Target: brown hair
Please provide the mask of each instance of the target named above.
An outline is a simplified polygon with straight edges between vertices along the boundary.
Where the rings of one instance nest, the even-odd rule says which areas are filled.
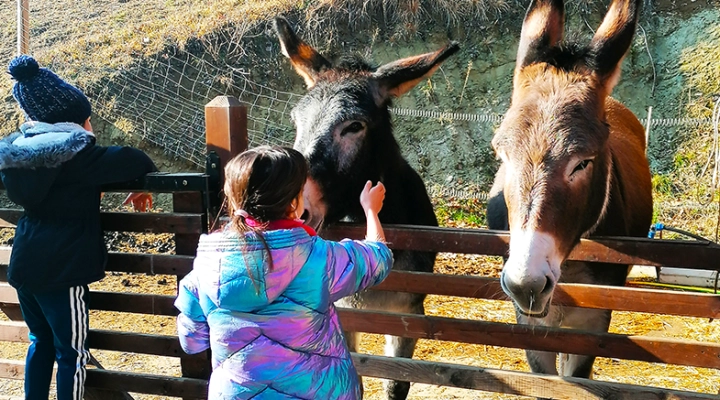
[[[272,270],[272,261],[269,248],[261,232],[268,222],[285,218],[287,209],[301,192],[308,175],[308,165],[303,155],[294,149],[277,146],[260,146],[248,150],[238,155],[228,162],[224,170],[225,176],[224,193],[226,197],[228,215],[230,219],[229,227],[239,233],[242,238],[247,233],[251,233],[263,244]],[[244,210],[251,218],[264,225],[260,227],[248,226],[245,216],[237,215],[239,210]]]

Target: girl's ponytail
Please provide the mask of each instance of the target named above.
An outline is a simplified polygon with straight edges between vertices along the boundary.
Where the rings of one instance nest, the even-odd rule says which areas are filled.
[[[261,242],[271,270],[273,269],[273,262],[269,246],[263,234],[268,222],[285,218],[287,210],[301,192],[308,175],[308,164],[300,153],[293,149],[280,147],[260,146],[242,153],[231,160],[225,167],[225,182],[224,189],[229,220],[228,228],[237,232],[246,249],[249,241],[257,240]],[[247,259],[246,263],[251,279],[256,283]]]

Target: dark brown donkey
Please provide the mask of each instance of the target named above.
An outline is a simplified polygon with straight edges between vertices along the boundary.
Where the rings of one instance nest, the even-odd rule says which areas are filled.
[[[296,130],[295,148],[305,155],[310,165],[310,176],[305,186],[305,203],[309,216],[306,223],[316,227],[339,221],[364,222],[365,216],[358,199],[366,181],[382,181],[387,189],[384,206],[378,217],[384,223],[437,226],[437,221],[423,181],[402,156],[393,134],[389,108],[392,99],[405,93],[434,72],[442,62],[459,49],[455,42],[436,52],[398,60],[374,69],[356,57],[333,65],[314,49],[297,37],[285,19],[278,18],[275,25],[283,52],[290,60],[293,67],[305,79],[308,91],[291,111]],[[342,299],[338,306],[424,314],[424,295],[373,291]],[[393,270],[432,272],[436,254],[432,252],[404,251],[395,250]],[[416,339],[387,336],[385,354],[391,356],[412,358]],[[391,382],[385,387],[389,399],[405,399],[409,389],[409,382]],[[345,333],[351,352],[357,349],[358,336],[352,333]]]
[[[645,152],[644,130],[637,118],[624,106],[609,96],[619,78],[622,60],[632,42],[642,0],[614,0],[601,25],[587,46],[562,42],[564,17],[563,1],[557,0],[533,0],[525,16],[518,52],[511,105],[491,142],[502,163],[496,177],[488,207],[488,222],[491,229],[510,229],[509,255],[501,275],[502,289],[514,300],[518,323],[568,327],[594,331],[607,331],[611,316],[611,310],[594,310],[550,305],[558,281],[623,286],[630,266],[613,264],[595,265],[565,261],[580,239],[592,235],[645,237],[651,224],[652,208],[651,179]],[[565,376],[590,377],[595,356],[560,354],[559,372]],[[528,362],[534,372],[557,374],[556,353],[527,351]]]

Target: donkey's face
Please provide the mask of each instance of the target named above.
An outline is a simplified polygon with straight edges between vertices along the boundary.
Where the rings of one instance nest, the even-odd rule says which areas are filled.
[[[295,70],[304,78],[308,91],[292,110],[292,118],[296,126],[295,149],[303,153],[310,164],[310,176],[304,190],[306,208],[309,213],[307,224],[318,227],[324,222],[337,221],[357,210],[362,215],[358,198],[361,190],[367,180],[377,181],[383,179],[384,169],[393,157],[400,157],[397,144],[392,134],[392,128],[388,108],[392,99],[405,93],[434,72],[444,60],[459,49],[455,42],[436,52],[403,59],[374,68],[357,59],[349,60],[334,66],[314,49],[297,37],[284,18],[276,18],[275,26],[281,45],[283,54],[289,58]]]
[[[325,219],[329,222],[341,219],[352,205],[351,200],[357,200],[353,194],[363,179],[378,179],[376,161],[373,155],[373,145],[382,140],[381,135],[392,135],[386,131],[390,125],[387,109],[375,103],[372,96],[376,86],[368,73],[359,71],[353,73],[327,74],[326,79],[317,82],[293,109],[291,115],[296,128],[295,149],[303,153],[310,165],[310,173],[304,194],[308,212],[307,223],[318,228]]]
[[[562,37],[564,14],[562,0],[534,0],[526,15],[522,30],[514,79],[514,87],[511,106],[492,140],[493,147],[503,163],[504,173],[503,189],[507,207],[510,232],[510,252],[501,277],[502,288],[514,300],[519,311],[529,316],[544,316],[547,312],[553,291],[560,276],[560,267],[580,238],[592,232],[609,204],[612,161],[607,145],[609,131],[604,112],[605,100],[618,79],[621,61],[631,42],[637,18],[639,0],[615,0],[589,46],[558,45]]]

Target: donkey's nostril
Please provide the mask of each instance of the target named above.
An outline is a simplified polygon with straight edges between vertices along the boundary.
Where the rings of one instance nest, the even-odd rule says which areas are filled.
[[[545,277],[545,284],[540,293],[543,295],[548,295],[553,289],[553,283],[551,278],[549,277]]]
[[[305,209],[300,217],[301,220],[307,220],[310,215],[309,211],[306,209]]]

